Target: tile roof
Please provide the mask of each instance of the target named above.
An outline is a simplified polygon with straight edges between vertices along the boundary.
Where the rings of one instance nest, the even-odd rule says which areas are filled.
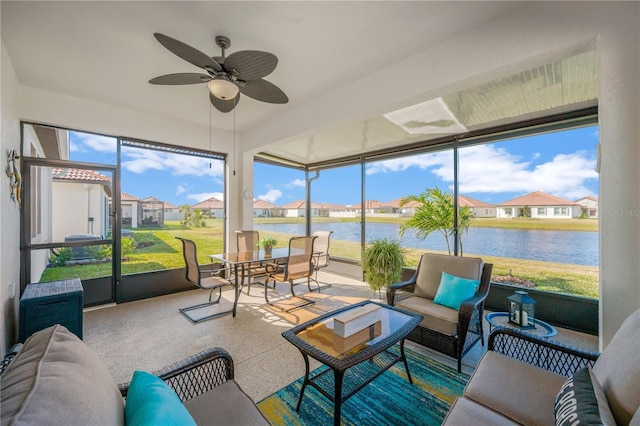
[[[588,199],[593,201],[598,202],[598,197],[592,196],[585,196],[575,201],[575,202],[579,202],[579,201]]]
[[[466,196],[460,195],[459,194],[458,199],[459,206],[464,207],[482,207],[486,208],[495,207],[494,205]]]
[[[265,200],[260,199],[256,199],[253,203],[253,208],[266,209],[278,208],[279,207],[275,204]]]
[[[138,201],[140,200],[136,197],[123,191],[122,193],[121,191],[121,200],[124,201]]]
[[[537,191],[512,199],[497,205],[502,206],[562,206],[575,205],[576,203],[568,200],[539,191]]]
[[[214,208],[216,209],[220,209],[224,207],[224,203],[220,200],[214,197],[205,200],[199,203],[195,204],[190,207],[195,208],[206,208],[210,209]]]
[[[79,169],[71,168],[52,168],[53,179],[58,180],[64,180],[80,182],[98,182],[102,183],[111,182],[111,178],[107,176],[92,170]]]

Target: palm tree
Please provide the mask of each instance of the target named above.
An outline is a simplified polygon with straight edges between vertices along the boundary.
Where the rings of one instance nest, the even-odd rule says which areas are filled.
[[[433,232],[440,232],[444,237],[446,242],[449,255],[451,255],[450,237],[454,238],[455,233],[454,220],[454,200],[452,194],[442,191],[436,187],[432,189],[428,188],[423,192],[418,195],[408,195],[401,198],[400,205],[402,207],[412,202],[417,202],[416,213],[399,227],[399,232],[401,237],[407,229],[414,229],[417,237],[423,239]],[[463,254],[462,245],[462,234],[467,231],[473,219],[473,215],[469,207],[460,207],[458,210],[458,241],[460,245],[460,253]]]

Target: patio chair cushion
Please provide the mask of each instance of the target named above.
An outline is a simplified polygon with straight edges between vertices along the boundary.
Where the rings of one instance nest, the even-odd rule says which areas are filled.
[[[269,423],[260,411],[234,380],[230,380],[201,395],[187,401],[184,404],[199,426],[210,425],[250,425],[267,424]],[[212,407],[215,407],[214,415],[212,415]]]
[[[435,296],[434,303],[452,308],[457,311],[464,300],[474,296],[480,283],[480,280],[467,279],[451,275],[445,272],[442,272],[441,281]]]
[[[171,425],[196,426],[195,422],[174,390],[169,387],[163,380],[156,376],[143,371],[134,371],[130,386],[127,395],[125,410],[125,422],[127,426],[140,425]]]
[[[559,374],[553,373],[515,359],[488,350],[482,359],[464,391],[465,396],[521,424],[534,425],[548,425],[555,424],[554,407],[555,398],[567,378]]]
[[[475,280],[480,280],[482,275],[484,263],[481,258],[469,257],[452,256],[428,253],[422,255],[417,274],[414,295],[432,300],[435,298],[442,276],[442,271],[451,275],[463,278]]]
[[[395,303],[397,306],[422,315],[423,319],[419,325],[425,328],[430,329],[449,336],[455,336],[458,332],[457,328],[459,319],[458,311],[448,307],[434,303],[434,301],[421,297],[410,297],[405,299],[399,300]]]
[[[123,400],[117,385],[106,367],[91,350],[75,335],[60,325],[54,325],[31,336],[25,343],[23,348],[2,375],[2,425],[39,424],[82,425],[101,424],[124,425],[124,407]],[[82,407],[71,411],[69,407]]]
[[[444,424],[449,425],[491,425],[495,426],[508,425],[517,425],[519,424],[506,417],[468,398],[462,397],[456,399],[445,419]]]

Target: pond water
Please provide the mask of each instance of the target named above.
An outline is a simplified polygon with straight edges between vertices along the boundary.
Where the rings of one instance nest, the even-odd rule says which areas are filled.
[[[462,239],[464,253],[484,254],[501,257],[514,258],[593,266],[599,266],[598,232],[574,231],[533,230],[470,227]],[[332,238],[342,240],[360,242],[360,224],[356,222],[329,222],[312,224],[312,230],[333,230]],[[413,230],[408,230],[401,239],[403,247],[447,251],[445,238],[439,233],[433,233],[423,240],[416,237]],[[375,223],[367,223],[367,241],[373,238],[383,238],[398,239],[398,223]],[[300,223],[283,224],[255,224],[254,229],[263,232],[279,232],[297,235],[305,235],[305,223]]]

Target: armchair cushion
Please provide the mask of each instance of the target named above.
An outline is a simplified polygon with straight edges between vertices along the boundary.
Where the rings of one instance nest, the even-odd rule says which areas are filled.
[[[189,413],[174,390],[169,387],[163,380],[156,376],[143,371],[135,371],[127,395],[125,410],[125,425],[171,425],[178,424],[187,426],[196,424],[194,420]]]
[[[418,268],[414,293],[417,296],[433,300],[435,297],[439,287],[443,271],[451,275],[463,278],[475,280],[481,280],[484,264],[482,258],[453,256],[428,253],[423,254]]]
[[[451,275],[443,271],[440,283],[434,299],[434,303],[446,306],[456,310],[457,311],[464,300],[474,296],[478,288],[480,281],[479,279],[467,279]]]
[[[212,390],[187,401],[184,404],[198,425],[202,426],[211,425],[257,425],[269,423],[261,412],[247,395],[234,380],[228,380]],[[215,414],[212,416],[211,407],[216,407]]]
[[[448,307],[434,303],[434,301],[420,297],[410,297],[396,302],[396,306],[422,315],[423,319],[419,325],[427,329],[433,330],[448,336],[456,336],[458,332],[457,328],[459,317],[458,312]]]
[[[538,368],[523,362],[491,351],[486,352],[465,389],[464,393],[465,397],[496,411],[518,423],[528,425],[555,425],[554,408],[555,397],[567,378],[561,375]]]

